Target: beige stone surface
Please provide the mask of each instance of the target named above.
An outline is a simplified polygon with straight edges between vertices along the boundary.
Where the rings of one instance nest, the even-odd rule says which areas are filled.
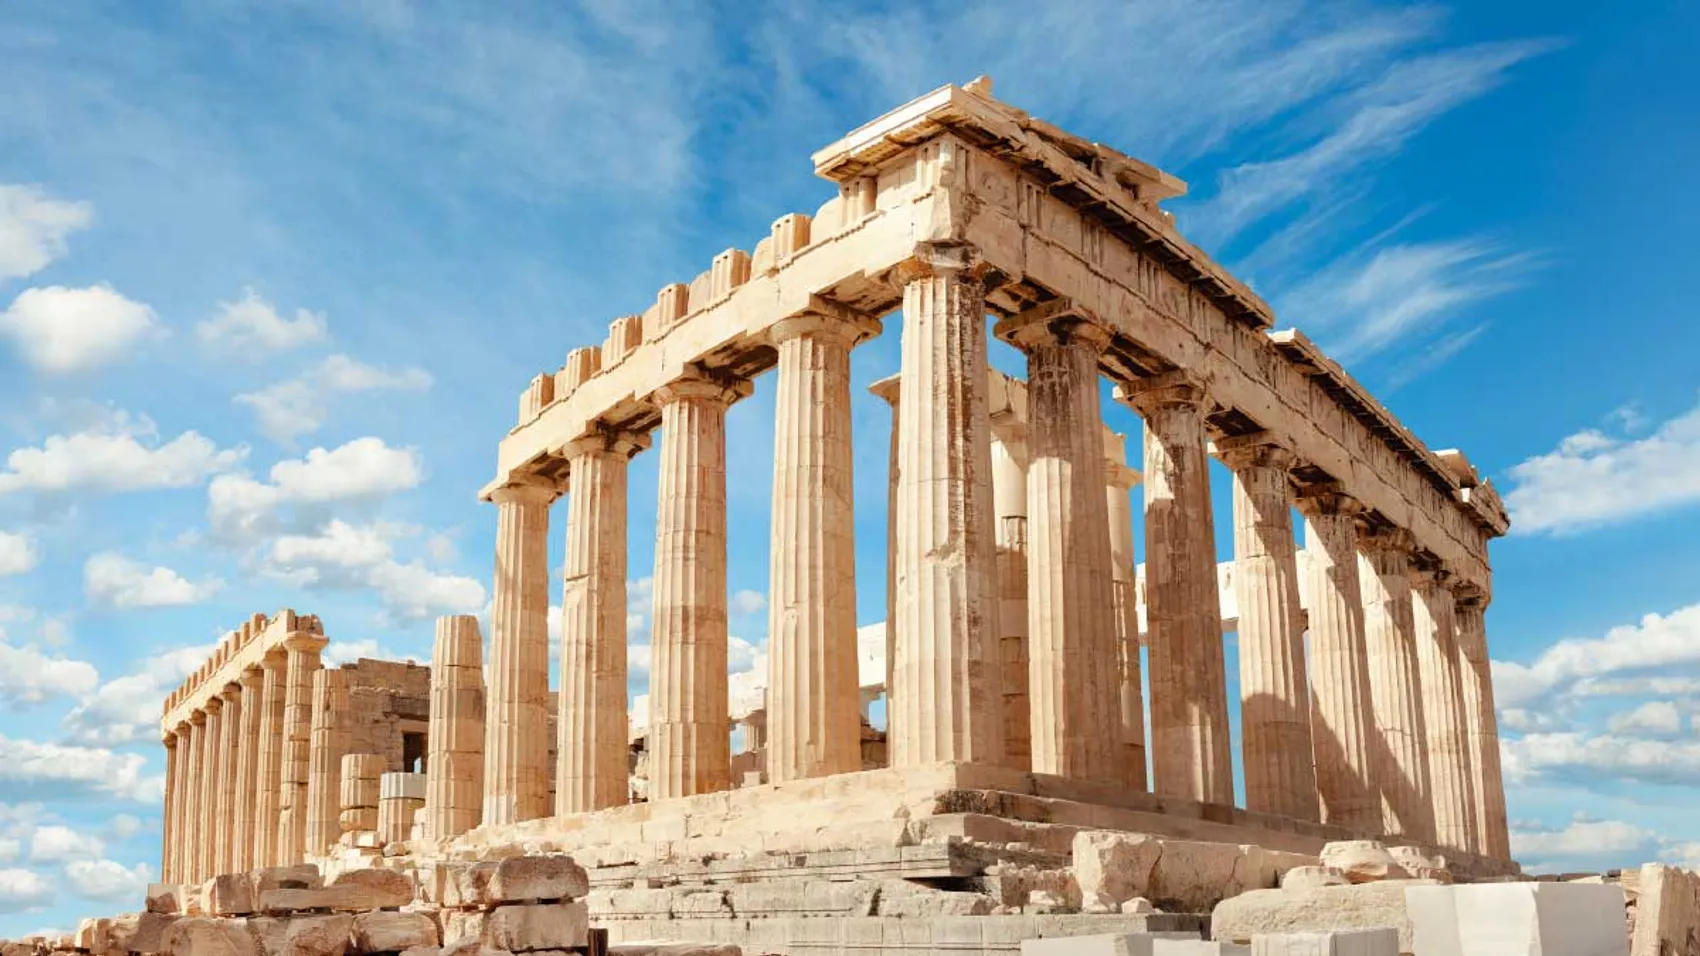
[[[888,698],[887,715],[887,739],[895,739],[900,718],[890,700],[894,685],[893,672],[896,660],[897,616],[896,612],[897,592],[898,505],[901,461],[901,443],[900,376],[893,375],[869,385],[869,391],[890,405],[892,417],[888,447],[886,536],[886,598],[884,676],[883,687]],[[1021,589],[1024,600],[1025,584],[1024,578]]]
[[[1457,591],[1454,617],[1465,712],[1465,730],[1469,746],[1468,772],[1474,798],[1477,829],[1480,840],[1478,852],[1500,859],[1510,859],[1510,852],[1497,720],[1484,619],[1486,600],[1479,590],[1465,587]]]
[[[1416,573],[1413,580],[1413,618],[1417,640],[1426,740],[1437,841],[1441,846],[1481,853],[1465,713],[1465,705],[1454,621],[1452,592],[1445,582],[1448,575],[1443,571],[1431,569]]]
[[[1143,896],[1151,885],[1151,874],[1164,848],[1157,838],[1142,834],[1130,834],[1111,831],[1082,831],[1074,836],[1070,866],[1083,898],[1105,897],[1119,907],[1126,902]]]
[[[261,662],[260,717],[255,775],[253,865],[257,868],[280,863],[278,842],[286,695],[286,652],[278,651],[264,657]]]
[[[434,920],[426,913],[378,911],[356,915],[353,922],[353,937],[356,950],[367,953],[399,952],[416,948],[434,947],[439,945],[439,930]]]
[[[1398,932],[1391,928],[1376,929],[1337,930],[1317,933],[1298,933],[1254,936],[1251,942],[1250,956],[1398,956],[1399,950]]]
[[[260,956],[259,946],[248,930],[246,922],[240,919],[195,917],[176,920],[163,934],[160,947],[165,956]]]
[[[1126,466],[1125,435],[1113,434],[1107,442],[1106,512],[1110,528],[1113,598],[1119,683],[1120,751],[1118,761],[1122,782],[1138,791],[1148,790],[1145,714],[1137,587],[1130,492],[1140,479],[1140,472]]]
[[[1630,944],[1630,956],[1693,956],[1700,953],[1700,873],[1658,863],[1648,863],[1639,868],[1633,915],[1633,928]]]
[[[312,710],[307,797],[308,806],[304,850],[310,856],[322,856],[340,834],[340,775],[343,758],[349,745],[349,699],[348,674],[341,669],[325,668],[313,673]]]
[[[1379,841],[1369,840],[1331,842],[1324,847],[1320,855],[1321,864],[1337,869],[1353,884],[1386,880],[1408,879],[1411,875],[1390,850]]]
[[[498,861],[490,873],[483,902],[507,903],[582,899],[589,891],[587,873],[571,857],[563,855],[525,855]]]
[[[507,824],[542,817],[549,813],[548,718],[549,653],[548,644],[549,585],[548,550],[549,507],[559,493],[553,485],[533,483],[509,483],[491,494],[499,509],[486,698],[482,822],[488,825]]]
[[[1015,770],[1032,769],[1032,722],[1029,688],[1029,614],[1027,449],[1024,423],[1019,436],[994,435],[991,445],[997,548],[998,599],[998,669],[1001,698],[1005,764]]]
[[[230,843],[227,859],[228,868],[237,871],[246,871],[255,867],[255,799],[258,789],[257,777],[263,676],[263,669],[257,666],[242,670],[239,706],[241,717],[235,749],[235,765],[233,777],[233,804]]]
[[[321,669],[320,654],[327,642],[324,636],[302,631],[290,635],[286,642],[287,666],[285,687],[284,740],[279,805],[278,864],[287,865],[301,862],[308,848],[307,838],[311,811],[309,805],[312,698],[313,675]]]
[[[184,841],[182,816],[184,808],[183,779],[187,770],[187,740],[180,730],[172,729],[163,736],[162,743],[166,749],[166,782],[162,823],[164,831],[164,842],[161,861],[161,876],[167,880],[175,880],[182,867],[180,854]]]
[[[1410,585],[1410,536],[1396,533],[1367,535],[1360,540],[1359,580],[1362,591],[1373,708],[1371,744],[1375,751],[1375,781],[1381,792],[1384,833],[1430,842],[1436,836],[1420,679],[1419,653]]]
[[[485,737],[485,698],[482,661],[483,642],[476,617],[465,615],[438,618],[432,659],[429,752],[427,761],[426,836],[439,840],[457,836],[481,822],[483,793],[483,748]]]
[[[254,912],[254,897],[250,875],[244,872],[218,874],[210,879],[201,888],[203,913],[214,916],[234,916],[247,915]]]
[[[588,910],[583,902],[560,902],[544,904],[521,904],[500,906],[489,913],[483,928],[483,943],[491,948],[513,952],[569,949],[587,945],[589,929]]]
[[[1405,890],[1412,885],[1425,885],[1427,881],[1388,881],[1358,885],[1336,886],[1294,891],[1276,889],[1251,891],[1222,901],[1211,912],[1211,933],[1214,939],[1248,943],[1255,935],[1389,927],[1398,930],[1401,954],[1412,954],[1412,928],[1406,907]]]
[[[1348,885],[1352,882],[1343,870],[1333,865],[1295,867],[1282,875],[1281,888],[1285,890],[1300,891],[1315,889],[1330,886],[1341,886]]]
[[[380,778],[380,795],[377,816],[377,840],[380,845],[399,844],[404,843],[411,838],[418,813],[425,805],[427,789],[426,775],[417,773],[385,773]]]

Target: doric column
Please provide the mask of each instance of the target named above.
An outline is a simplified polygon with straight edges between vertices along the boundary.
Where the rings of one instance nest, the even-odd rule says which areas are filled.
[[[1312,732],[1321,822],[1368,834],[1382,834],[1384,824],[1371,743],[1372,699],[1359,572],[1357,519],[1364,509],[1360,503],[1331,487],[1306,494],[1297,504],[1305,516],[1309,609],[1309,659]]]
[[[857,647],[850,379],[850,351],[858,341],[878,333],[878,323],[823,305],[821,310],[782,319],[769,330],[778,354],[769,597],[767,780],[771,783],[857,771],[862,768]]]
[[[925,243],[919,247],[904,289],[901,367],[904,395],[899,414],[901,434],[897,518],[897,631],[891,702],[894,732],[888,737],[893,767],[950,761],[992,763],[1003,760],[996,621],[997,573],[987,396],[985,292],[970,247]]]
[[[272,650],[262,659],[255,775],[253,822],[253,851],[255,868],[280,865],[278,837],[284,742],[287,654],[281,650]]]
[[[257,771],[259,763],[259,731],[262,713],[261,697],[263,676],[262,668],[256,666],[245,669],[241,675],[239,704],[241,719],[235,746],[234,799],[229,855],[232,871],[246,871],[257,867],[254,856],[255,809],[257,790]]]
[[[1143,792],[1148,789],[1144,698],[1141,658],[1141,639],[1138,626],[1137,589],[1130,491],[1140,480],[1140,472],[1125,465],[1125,435],[1114,434],[1106,449],[1106,497],[1113,569],[1113,605],[1116,634],[1120,721],[1118,766],[1121,782],[1132,790]]]
[[[1470,771],[1476,803],[1476,816],[1481,854],[1500,860],[1510,859],[1505,800],[1490,661],[1485,631],[1486,594],[1479,588],[1464,586],[1453,589],[1456,601],[1454,613],[1469,745]]]
[[[888,489],[886,525],[886,588],[884,679],[887,733],[888,740],[895,738],[896,714],[891,702],[896,649],[897,545],[898,541],[897,512],[900,465],[900,376],[889,376],[870,385],[869,391],[889,404],[892,414],[888,455]]]
[[[1475,799],[1470,778],[1470,759],[1464,692],[1453,615],[1453,595],[1446,583],[1450,573],[1437,567],[1412,570],[1413,609],[1431,788],[1437,842],[1443,846],[1475,853],[1481,852],[1475,818]]]
[[[223,756],[222,712],[224,701],[215,695],[204,703],[206,718],[202,743],[202,775],[198,782],[201,819],[197,849],[197,879],[204,880],[220,874],[220,862],[218,847],[219,823],[221,807]]]
[[[554,486],[515,482],[491,492],[498,514],[487,697],[483,813],[484,825],[513,823],[549,815],[548,720],[549,653],[548,643],[549,584],[548,543],[549,508],[559,493]]]
[[[1296,549],[1291,516],[1294,501],[1289,474],[1294,455],[1263,432],[1217,442],[1218,455],[1233,473],[1234,585],[1238,612],[1242,745],[1247,810],[1314,822],[1319,816]]]
[[[237,869],[235,847],[235,807],[240,795],[236,787],[237,767],[242,728],[241,684],[233,682],[224,686],[221,696],[224,702],[222,710],[219,747],[220,757],[218,788],[218,807],[216,823],[216,871],[220,873],[233,872]]]
[[[166,757],[166,782],[162,820],[163,840],[161,861],[162,879],[172,882],[176,877],[175,851],[180,834],[176,814],[181,804],[178,793],[182,768],[178,744],[178,734],[174,731],[167,731],[163,734],[162,741]]]
[[[723,383],[701,375],[678,380],[658,390],[654,396],[662,415],[650,687],[649,780],[651,801],[728,789],[730,772],[727,655],[727,553],[725,465],[725,412],[730,403],[750,392],[749,382]]]
[[[340,836],[340,773],[342,758],[349,749],[349,697],[348,672],[338,668],[323,668],[314,673],[312,687],[312,719],[310,731],[309,776],[307,794],[308,811],[305,835],[305,855],[324,856]]]
[[[1071,777],[1119,782],[1120,695],[1111,544],[1104,479],[1104,443],[1098,379],[1098,358],[1110,339],[1107,333],[1064,303],[1042,306],[999,322],[996,332],[1022,349],[1028,358],[1028,487],[1029,679],[1033,771]]]
[[[647,437],[607,434],[572,442],[563,452],[569,464],[570,484],[563,580],[561,678],[557,727],[556,815],[598,810],[626,803],[629,797],[627,714],[627,471],[630,457],[648,444]]]
[[[196,882],[204,878],[201,868],[200,849],[205,830],[201,793],[205,775],[205,728],[206,714],[201,710],[192,711],[185,733],[188,742],[187,759],[181,790],[183,808],[180,817],[177,882]]]
[[[1010,422],[1004,430],[1020,429],[1019,435],[993,436],[991,447],[997,546],[999,669],[1003,714],[1004,755],[1007,766],[1024,771],[1032,769],[1032,720],[1029,697],[1028,622],[1028,518],[1027,449],[1024,424]]]
[[[1224,664],[1205,429],[1206,397],[1203,388],[1173,372],[1149,381],[1119,388],[1117,394],[1144,418],[1147,604],[1152,760],[1155,793],[1224,805],[1234,803]]]
[[[475,616],[455,616],[438,618],[431,668],[431,695],[427,769],[427,837],[436,840],[451,839],[478,825],[482,814],[485,705],[482,666],[483,642]]]
[[[1411,537],[1407,531],[1394,531],[1361,535],[1359,564],[1373,709],[1371,746],[1376,752],[1375,781],[1381,792],[1384,833],[1429,842],[1435,838],[1417,646],[1410,588]]]
[[[292,865],[301,863],[307,850],[306,838],[309,819],[308,789],[311,740],[313,674],[321,669],[321,652],[328,642],[323,635],[298,630],[286,638],[287,661],[284,700],[284,728],[279,808],[278,865]]]

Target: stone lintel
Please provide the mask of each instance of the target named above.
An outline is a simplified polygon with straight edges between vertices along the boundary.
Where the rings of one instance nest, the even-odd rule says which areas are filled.
[[[1084,345],[1099,354],[1108,347],[1111,336],[1098,316],[1066,297],[1058,297],[998,321],[994,327],[994,335],[1024,351],[1049,343]]]
[[[1205,405],[1209,403],[1208,391],[1204,383],[1189,371],[1177,368],[1147,378],[1118,383],[1114,390],[1114,398],[1145,416],[1153,409],[1176,405]]]
[[[880,334],[882,325],[880,321],[823,296],[811,296],[807,310],[782,318],[767,329],[768,339],[776,346],[791,338],[804,335],[836,336],[844,340],[847,345],[852,346]]]
[[[1339,482],[1325,482],[1301,487],[1296,494],[1295,506],[1307,517],[1342,515],[1356,516],[1364,514],[1367,510],[1363,503],[1345,492]]]
[[[282,653],[291,640],[317,640],[322,647],[327,640],[317,617],[297,614],[292,610],[285,609],[274,615],[257,628],[248,626],[234,630],[208,662],[167,698],[161,720],[162,731],[169,733],[172,729],[185,726],[206,709],[209,703],[231,695],[233,687],[238,692],[248,673],[262,667],[269,656]]]

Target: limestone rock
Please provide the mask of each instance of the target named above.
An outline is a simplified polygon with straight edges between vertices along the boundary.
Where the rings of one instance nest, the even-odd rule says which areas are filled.
[[[311,864],[300,864],[291,866],[265,868],[252,871],[250,877],[252,891],[257,897],[269,891],[277,889],[315,889],[323,886],[323,879],[317,867]]]
[[[988,915],[995,903],[990,897],[976,893],[941,890],[912,883],[899,879],[882,881],[877,907],[877,915],[925,919],[944,916]]]
[[[588,907],[582,902],[562,902],[546,904],[526,904],[502,906],[489,913],[484,926],[484,944],[495,949],[513,952],[566,949],[587,945],[589,933]]]
[[[1058,894],[1044,890],[1035,890],[1029,894],[1027,901],[1023,908],[1024,913],[1044,915],[1069,912],[1071,908],[1065,899]]]
[[[357,908],[379,908],[404,906],[412,902],[415,895],[414,880],[409,875],[395,870],[375,868],[365,868],[345,871],[336,876],[328,888],[333,891],[363,895],[367,899],[376,901],[370,907],[362,906]]]
[[[1284,874],[1281,880],[1281,889],[1300,891],[1330,886],[1348,885],[1350,882],[1343,871],[1333,866],[1305,866],[1291,869]]]
[[[535,855],[509,858],[498,862],[488,881],[487,898],[489,902],[498,903],[550,900],[572,900],[584,898],[589,889],[587,873],[571,857],[563,855],[542,856]]]
[[[1341,930],[1313,933],[1262,935],[1253,937],[1250,956],[1399,956],[1398,932],[1391,928],[1375,929]]]
[[[1635,916],[1631,950],[1632,956],[1659,956],[1700,953],[1700,874],[1667,865],[1653,863],[1642,866],[1638,872],[1625,873],[1626,883],[1634,882],[1636,890]]]
[[[168,956],[260,956],[254,936],[249,933],[245,920],[224,918],[192,917],[176,920],[163,934],[160,951]]]
[[[1120,907],[1120,912],[1124,915],[1143,915],[1159,912],[1150,900],[1143,897],[1135,897],[1123,902]]]
[[[706,917],[731,916],[732,912],[725,892],[718,890],[705,890],[678,894],[671,898],[671,915],[676,918],[685,917]]]
[[[1254,890],[1222,901],[1212,910],[1211,932],[1216,939],[1246,943],[1255,935],[1264,934],[1389,927],[1399,930],[1401,953],[1412,953],[1412,926],[1407,913],[1405,892],[1408,887],[1438,885],[1431,881],[1388,881],[1356,885],[1332,886],[1303,890]]]
[[[1144,893],[1149,885],[1152,872],[1163,851],[1163,843],[1151,836],[1113,831],[1082,831],[1075,835],[1072,847],[1072,868],[1084,900],[1100,893],[1116,904]]]
[[[76,949],[97,953],[104,953],[109,947],[111,920],[104,918],[82,919],[73,935],[73,944]]]
[[[474,910],[472,911],[445,911],[441,914],[442,924],[442,936],[445,950],[471,941],[481,945],[484,935],[488,912]]]
[[[740,947],[727,943],[714,943],[667,941],[631,941],[609,945],[606,956],[743,956]]]
[[[301,917],[288,920],[284,936],[285,942],[283,956],[343,956],[349,951],[355,917],[344,915],[327,916]]]
[[[1399,865],[1413,878],[1434,879],[1442,883],[1453,883],[1453,877],[1444,857],[1438,855],[1425,853],[1415,847],[1399,845],[1387,847],[1387,851]]]
[[[147,888],[145,910],[152,913],[175,915],[184,914],[183,888],[180,884],[170,883],[151,883]]]
[[[1624,931],[1625,895],[1616,885],[1542,882],[1523,882],[1454,886],[1435,885],[1411,888],[1407,893],[1407,906],[1413,926],[1415,951],[1425,956],[1497,956],[1501,953],[1537,956],[1627,956],[1629,941]],[[1686,946],[1654,953],[1667,956],[1696,951]]]
[[[426,914],[414,912],[380,912],[358,914],[355,918],[353,932],[356,949],[365,953],[397,952],[418,948],[436,947],[439,943],[439,935],[436,923]]]
[[[212,916],[233,916],[248,915],[254,913],[254,897],[251,878],[246,872],[219,874],[208,881],[202,887],[203,912]]]
[[[1220,900],[1254,889],[1272,888],[1278,884],[1279,873],[1308,858],[1293,854],[1274,854],[1254,846],[1184,841],[1169,841],[1164,844],[1145,894],[1167,912],[1206,912]]]
[[[1397,880],[1410,878],[1411,874],[1405,870],[1381,842],[1370,840],[1333,842],[1325,845],[1321,854],[1322,865],[1334,867],[1344,873],[1348,881],[1356,884],[1390,879]]]
[[[174,915],[149,912],[144,912],[138,916],[133,932],[126,948],[131,952],[152,954],[164,952],[164,940],[166,931],[180,918]]]

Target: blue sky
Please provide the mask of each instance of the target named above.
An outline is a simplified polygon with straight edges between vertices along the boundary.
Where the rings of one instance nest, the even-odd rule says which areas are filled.
[[[486,607],[494,512],[475,501],[524,384],[732,244],[749,249],[780,214],[812,210],[831,194],[807,157],[846,130],[934,86],[991,73],[1000,98],[1172,171],[1193,186],[1172,208],[1182,229],[1338,357],[1433,448],[1461,447],[1506,495],[1518,526],[1493,548],[1498,593],[1487,620],[1499,677],[1514,845],[1526,864],[1570,868],[1700,859],[1700,577],[1700,340],[1689,292],[1700,212],[1687,159],[1700,151],[1694,5],[1529,3],[1410,6],[1277,0],[863,5],[645,3],[167,2],[61,2],[0,7],[0,379],[0,936],[72,924],[78,916],[135,907],[159,860],[158,702],[227,627],[285,605],[322,616],[342,654],[428,655],[432,616]],[[772,380],[729,414],[734,668],[756,665],[764,638]],[[883,617],[885,406],[859,393],[855,411],[860,620]],[[631,485],[634,675],[642,683],[656,470],[652,453],[634,462]],[[857,387],[896,371],[895,315],[887,334],[855,353]],[[1137,457],[1138,420],[1106,407]],[[1020,359],[997,345],[997,365],[1019,373]]]

